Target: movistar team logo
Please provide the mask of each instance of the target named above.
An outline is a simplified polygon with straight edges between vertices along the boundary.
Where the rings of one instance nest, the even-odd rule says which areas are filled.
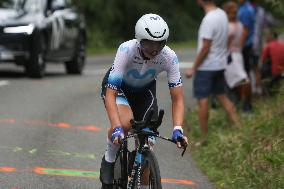
[[[132,77],[131,76],[136,79],[144,79],[148,77],[153,78],[154,78],[156,74],[156,70],[152,69],[150,69],[144,73],[142,74],[139,73],[138,70],[134,69],[132,70],[130,70],[127,74],[128,77]]]
[[[160,17],[158,16],[154,17],[150,17],[150,20],[160,20]]]

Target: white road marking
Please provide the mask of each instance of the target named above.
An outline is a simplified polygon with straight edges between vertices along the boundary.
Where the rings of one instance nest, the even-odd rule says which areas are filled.
[[[86,70],[88,69],[84,70],[84,74],[89,75],[102,75],[107,74],[105,73],[109,70],[107,69],[90,70]]]
[[[179,65],[180,68],[191,68],[193,66],[193,62],[180,62]]]
[[[103,75],[109,70],[107,69],[90,70],[87,70],[87,68],[84,72],[84,74],[89,75]],[[193,66],[193,62],[180,62],[179,65],[180,69],[189,68],[191,68]]]
[[[4,86],[9,85],[9,81],[5,80],[0,80],[0,87]]]

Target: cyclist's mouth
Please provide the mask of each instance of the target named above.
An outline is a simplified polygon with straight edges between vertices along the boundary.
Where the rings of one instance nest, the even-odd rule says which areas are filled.
[[[152,51],[151,54],[153,56],[154,56],[158,55],[158,51],[154,50],[156,51]]]

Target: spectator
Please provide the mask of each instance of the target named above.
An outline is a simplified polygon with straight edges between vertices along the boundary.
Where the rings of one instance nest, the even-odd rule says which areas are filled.
[[[261,58],[262,66],[262,78],[269,78],[269,82],[266,88],[268,92],[272,92],[272,87],[274,87],[282,77],[282,75],[284,72],[284,43],[279,40],[278,39],[278,35],[275,31],[269,30],[268,30],[265,36],[267,44],[265,46],[262,52]]]
[[[239,0],[240,6],[238,12],[238,19],[240,20],[244,27],[244,31],[241,40],[241,46],[243,47],[242,52],[244,60],[244,66],[248,76],[249,74],[251,69],[252,59],[252,53],[253,41],[254,33],[255,17],[255,13],[254,9],[250,3],[246,0]],[[241,86],[240,91],[240,96],[242,103],[242,111],[246,113],[248,113],[252,111],[251,98],[251,85],[252,84],[248,83],[246,84]]]
[[[248,77],[244,69],[244,63],[242,54],[241,39],[244,29],[242,24],[237,18],[238,4],[233,1],[229,1],[224,4],[223,8],[227,14],[229,21],[229,30],[228,45],[230,61],[231,64],[235,64],[228,72],[228,68],[225,73],[227,83],[230,89],[232,89],[228,91],[234,94],[232,90],[235,90],[240,91],[240,85],[244,84],[248,82]],[[230,80],[232,81],[227,81]]]
[[[273,25],[274,21],[273,17],[261,6],[258,4],[258,0],[250,0],[251,3],[254,8],[256,16],[255,23],[254,32],[252,54],[253,54],[252,67],[251,84],[252,88],[252,92],[255,94],[260,95],[262,92],[260,84],[261,84],[260,79],[260,74],[259,65],[263,44],[263,33],[264,29],[268,26]]]
[[[216,6],[214,0],[197,0],[198,4],[203,8],[206,14],[202,21],[199,29],[198,42],[198,54],[195,60],[193,67],[186,71],[186,75],[189,79],[195,74],[193,87],[195,99],[197,98],[199,110],[199,121],[201,129],[201,140],[195,145],[200,146],[206,142],[206,138],[208,131],[208,126],[209,112],[208,103],[210,95],[215,95],[222,105],[235,125],[239,127],[238,117],[234,105],[225,94],[224,68],[225,68],[227,61],[227,49],[228,27],[228,20],[224,11]]]

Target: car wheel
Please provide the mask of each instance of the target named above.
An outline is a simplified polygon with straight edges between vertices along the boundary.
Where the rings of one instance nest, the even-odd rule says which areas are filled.
[[[35,38],[31,52],[29,61],[27,63],[26,61],[25,68],[26,73],[29,77],[36,78],[41,78],[44,76],[45,72],[45,62],[46,44],[44,38],[40,35],[39,35]]]
[[[85,64],[85,39],[83,35],[81,34],[80,34],[77,41],[76,50],[74,53],[73,57],[71,61],[65,62],[65,64],[66,72],[69,74],[82,74],[83,69]]]

